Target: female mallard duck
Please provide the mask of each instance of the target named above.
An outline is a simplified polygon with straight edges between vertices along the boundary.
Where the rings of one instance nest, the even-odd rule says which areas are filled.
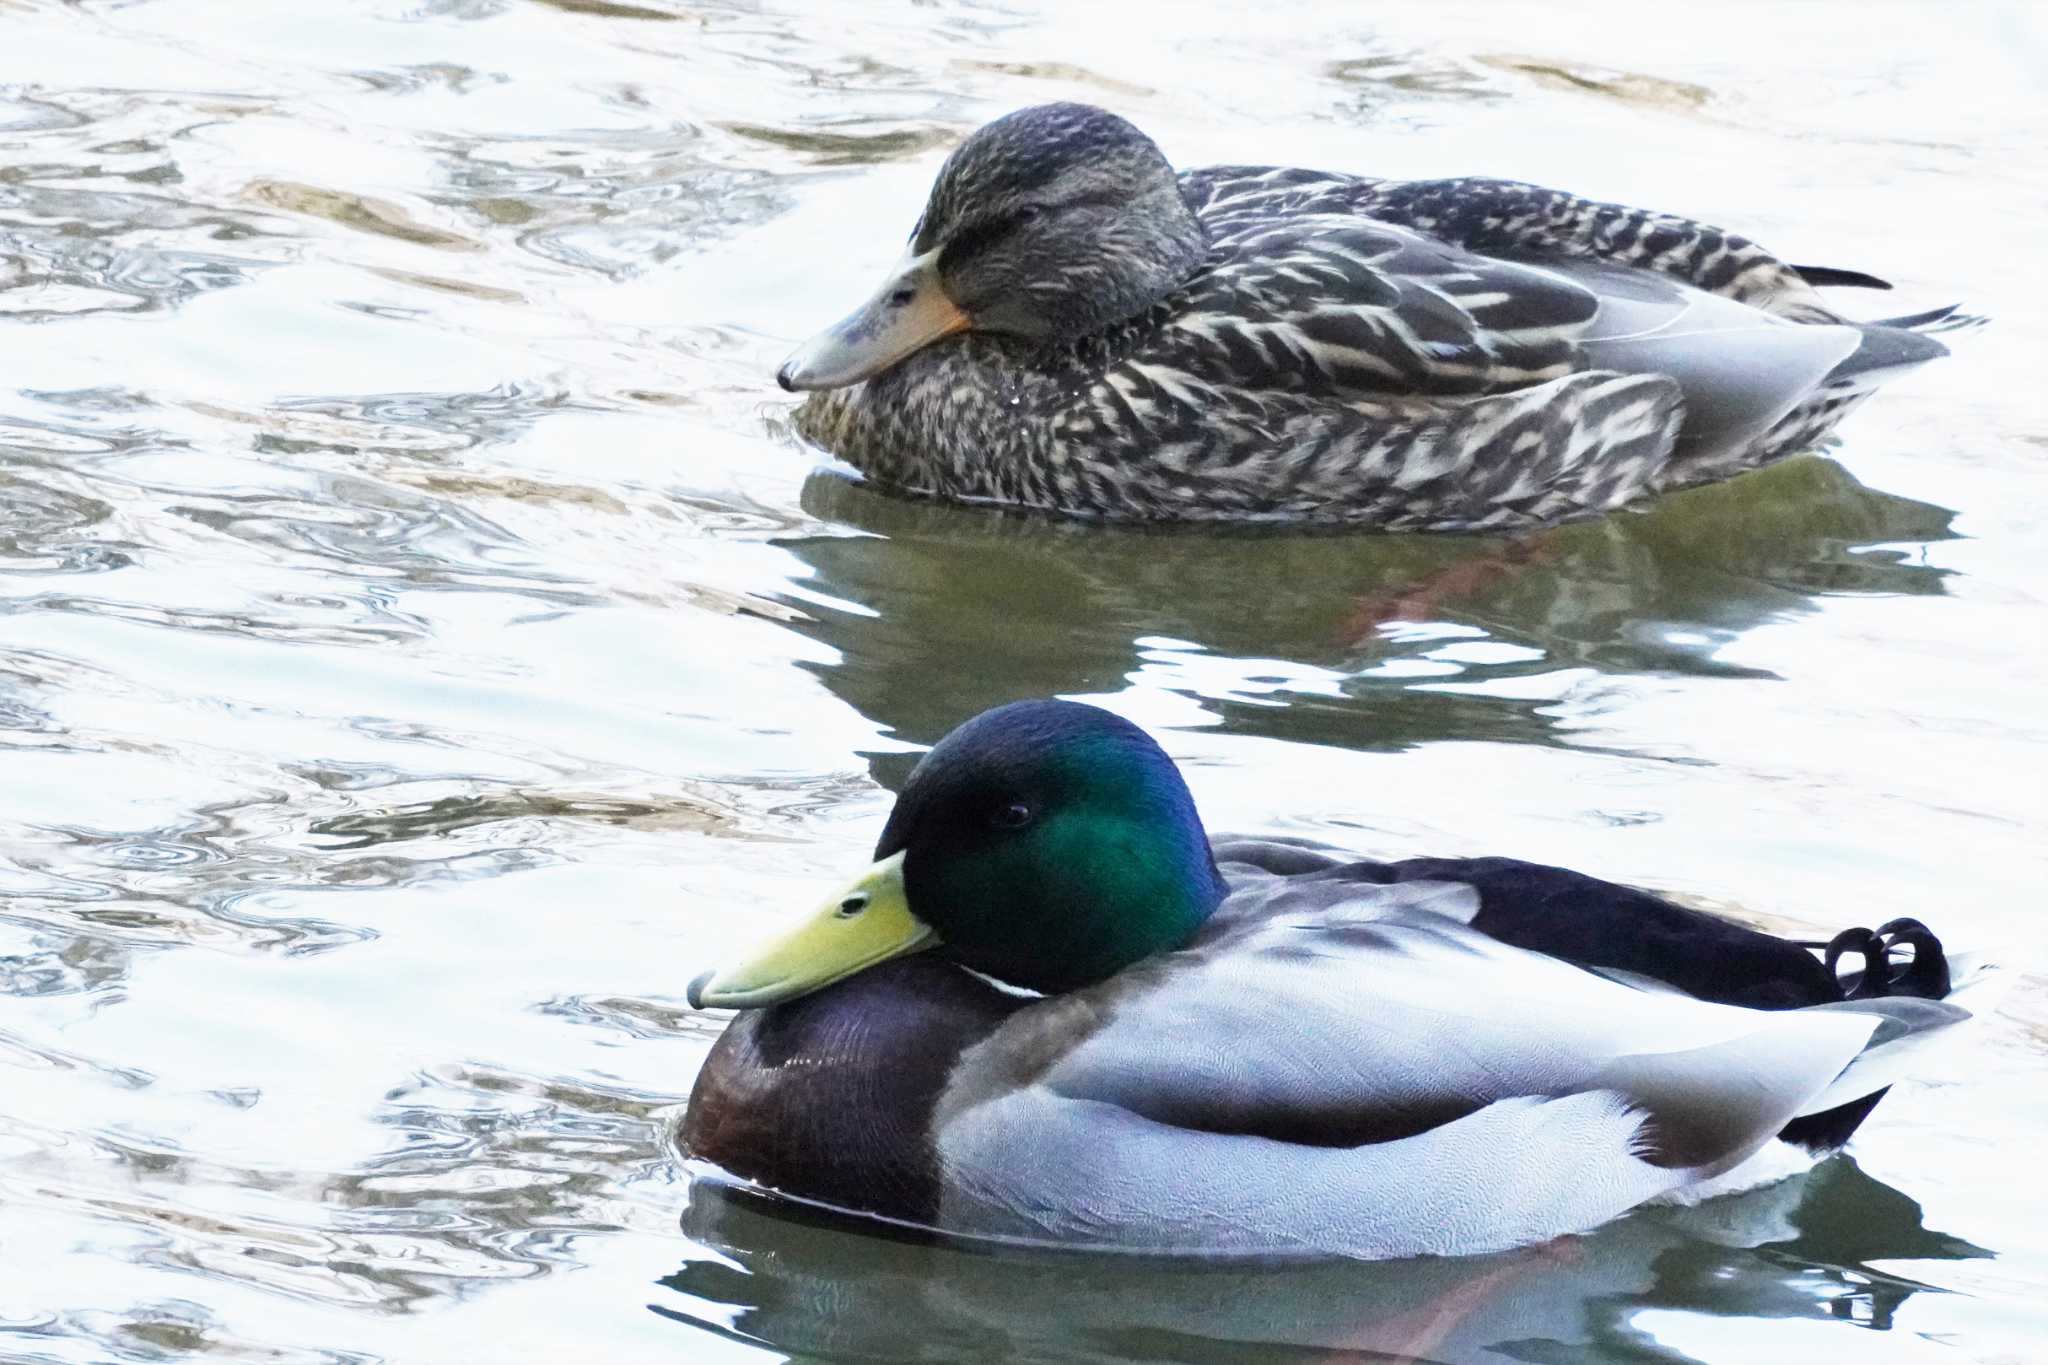
[[[1225,166],[1175,173],[1155,144],[1125,120],[1087,105],[1057,104],[1021,110],[979,129],[942,166],[904,259],[865,306],[799,348],[777,375],[785,389],[819,390],[797,412],[799,430],[885,486],[940,497],[1132,519],[1270,518],[1435,529],[1516,527],[1611,509],[1656,491],[1728,476],[1808,447],[1883,380],[1947,352],[1911,328],[1941,321],[1954,310],[1857,325],[1827,309],[1814,283],[1889,287],[1859,273],[1786,265],[1748,239],[1695,222],[1497,179],[1390,181],[1288,168]]]
[[[870,867],[806,924],[745,963],[693,981],[692,1004],[741,1008],[700,1071],[679,1137],[685,1154],[802,1201],[968,1237],[1176,1253],[1392,1256],[1496,1250],[1590,1228],[1646,1201],[1700,1196],[1768,1179],[1843,1143],[1918,1043],[1969,1015],[1935,998],[1949,993],[1948,964],[1932,935],[1910,920],[1839,936],[1825,965],[1796,944],[1570,872],[1501,859],[1347,862],[1290,842],[1209,841],[1173,762],[1136,726],[1084,704],[1036,701],[995,708],[956,730],[924,757],[895,806]],[[1845,999],[1832,960],[1846,950],[1865,960]]]

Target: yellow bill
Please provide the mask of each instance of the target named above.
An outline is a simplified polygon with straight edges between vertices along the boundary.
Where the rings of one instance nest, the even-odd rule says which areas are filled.
[[[918,256],[905,255],[871,299],[846,318],[807,341],[792,354],[777,373],[778,383],[790,391],[834,388],[863,381],[928,344],[971,326],[971,318],[944,292],[938,272],[938,250]]]
[[[903,852],[899,852],[866,868],[852,883],[830,897],[810,919],[769,942],[743,963],[704,974],[691,982],[686,995],[692,1007],[756,1008],[798,998],[874,965],[937,943],[937,933],[910,912],[902,876]]]

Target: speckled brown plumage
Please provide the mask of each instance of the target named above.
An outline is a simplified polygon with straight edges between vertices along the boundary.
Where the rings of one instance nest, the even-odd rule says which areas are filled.
[[[1130,318],[1080,335],[1023,336],[976,329],[933,344],[858,385],[815,393],[797,412],[798,431],[883,485],[918,494],[1131,519],[1278,519],[1434,529],[1517,527],[1607,510],[1665,489],[1727,476],[1808,447],[1887,376],[1945,352],[1938,342],[1894,327],[1843,323],[1799,272],[1748,239],[1700,223],[1496,179],[1389,181],[1287,168],[1227,166],[1180,173],[1178,194],[1206,238],[1206,252],[1180,283]],[[1024,175],[1014,163],[1036,110],[1005,119],[1003,162],[978,165],[972,140],[950,162],[920,229],[919,246],[940,240],[939,215],[972,217],[964,189]],[[1670,341],[1638,349],[1631,319],[1649,317],[1676,336],[1716,329],[1704,361],[1666,365]],[[1752,328],[1768,347],[1808,346],[1792,366],[1742,352]],[[1082,111],[1046,125],[1055,138],[1068,132]],[[979,223],[975,247],[1004,232]],[[1714,432],[1700,415],[1719,404]]]

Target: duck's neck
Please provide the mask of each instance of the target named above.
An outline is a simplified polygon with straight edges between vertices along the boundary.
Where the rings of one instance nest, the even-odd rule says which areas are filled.
[[[1191,800],[1175,775],[1170,788],[1161,782],[1099,803],[1080,804],[1047,817],[1027,842],[968,860],[906,860],[905,873],[912,905],[944,906],[943,920],[937,923],[948,957],[1004,982],[1054,995],[1108,979],[1144,960],[1186,945],[1221,903],[1227,891]]]
[[[968,332],[926,348],[862,384],[812,393],[792,416],[797,432],[879,483],[929,496],[987,499],[1002,503],[1043,504],[1033,480],[1054,432],[1047,415],[1062,396],[1054,374],[1038,363],[1029,342]]]
[[[1191,279],[1204,265],[1210,248],[1207,232],[1173,179],[1146,188],[1099,241],[1097,251],[1085,265],[1067,270],[1063,277],[1068,287],[1048,301],[1041,295],[1039,304],[1053,324],[1043,340],[1055,350],[1075,347],[1135,321]]]
[[[1193,938],[1224,898],[1225,887],[1197,825],[1194,841],[1160,839],[1157,830],[1145,830],[1143,838],[1120,838],[1112,830],[1094,850],[1081,852],[1068,896],[1068,913],[1034,944],[1034,972],[1018,982],[1049,993],[1075,989],[1103,981],[1148,958],[1180,948]]]
[[[699,1071],[678,1137],[683,1153],[765,1186],[845,1209],[929,1224],[939,1212],[937,1173],[917,1138],[943,1094],[957,1059],[1026,1003],[925,954],[879,965],[806,997],[767,1009],[742,1011],[723,1032]]]

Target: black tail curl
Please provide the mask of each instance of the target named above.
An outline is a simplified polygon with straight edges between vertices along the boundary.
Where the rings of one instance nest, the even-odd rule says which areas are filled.
[[[1951,988],[1950,967],[1939,939],[1918,920],[1898,917],[1875,928],[1847,928],[1826,943],[1807,942],[1801,946],[1822,950],[1826,966],[1846,1001],[1898,995],[1941,1000]],[[1840,1149],[1888,1091],[1882,1090],[1821,1113],[1794,1118],[1778,1136],[1820,1156]],[[1861,958],[1861,968],[1845,974],[1840,967],[1844,960]]]
[[[1952,984],[1949,966],[1939,939],[1918,920],[1898,917],[1873,930],[1859,927],[1842,931],[1824,945],[1808,945],[1823,948],[1825,965],[1837,982],[1846,1001],[1892,996],[1907,996],[1939,1000],[1947,995]],[[1843,973],[1840,964],[1852,955],[1861,959],[1861,969]]]

